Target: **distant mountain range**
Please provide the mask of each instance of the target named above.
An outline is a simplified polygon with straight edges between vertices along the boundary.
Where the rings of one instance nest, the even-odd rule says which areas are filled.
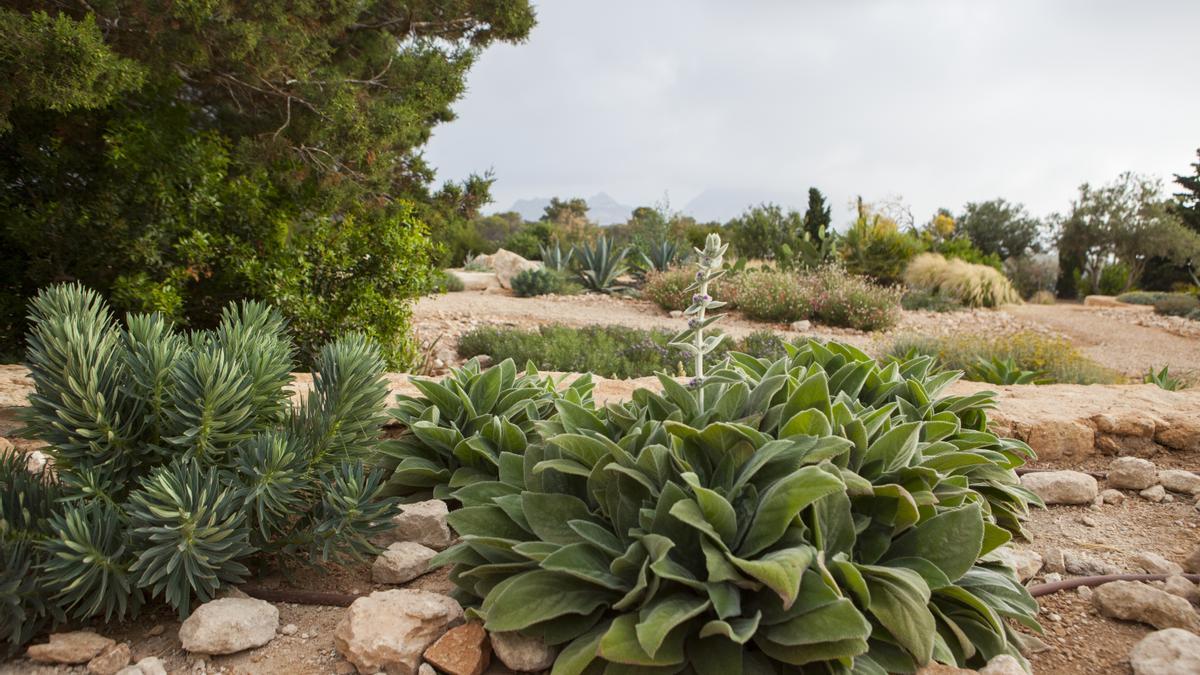
[[[775,202],[787,208],[794,208],[802,211],[806,206],[806,193],[801,193],[797,196],[781,193],[732,189],[706,189],[680,209],[683,214],[690,216],[701,222],[725,222],[744,212],[748,207],[765,202]],[[619,202],[605,192],[600,192],[587,199],[590,219],[603,226],[624,223],[629,219],[634,207]],[[540,219],[550,202],[549,198],[518,199],[509,210],[517,212],[526,220],[532,221]]]

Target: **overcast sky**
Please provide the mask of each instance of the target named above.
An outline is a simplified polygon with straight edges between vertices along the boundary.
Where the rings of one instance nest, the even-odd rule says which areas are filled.
[[[774,0],[556,0],[537,3],[538,21],[527,44],[490,47],[468,77],[469,91],[456,108],[460,119],[438,128],[426,154],[444,181],[491,169],[497,178],[491,210],[507,210],[517,198],[587,196],[603,191],[628,205],[655,204],[667,192],[676,210],[700,196],[707,217],[733,215],[748,203],[771,199],[802,208],[810,185],[829,194],[838,224],[849,220],[848,201],[858,193],[871,200],[900,194],[922,222],[940,205],[957,211],[964,202],[1001,196],[1025,203],[1036,216],[1066,209],[1081,181],[1104,182],[1126,169],[1169,177],[1186,170],[1200,144],[1199,0],[864,0],[813,2]]]

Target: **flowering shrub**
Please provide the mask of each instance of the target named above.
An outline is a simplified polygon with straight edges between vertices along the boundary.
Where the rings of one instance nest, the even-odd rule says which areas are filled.
[[[692,291],[687,288],[695,282],[695,271],[688,268],[673,268],[665,271],[648,272],[642,290],[643,296],[667,311],[686,310],[691,304]],[[710,282],[709,293],[715,298],[731,304],[729,291],[732,284],[723,279]]]
[[[899,315],[901,291],[897,288],[881,286],[862,276],[847,273],[843,267],[829,266],[820,269],[802,279],[802,283],[811,284],[815,291],[811,296],[813,318],[826,325],[871,331],[887,329],[894,325]]]
[[[801,283],[802,276],[763,269],[741,273],[732,283],[735,287],[736,306],[748,319],[784,323],[809,318],[813,312],[813,289],[809,284]]]

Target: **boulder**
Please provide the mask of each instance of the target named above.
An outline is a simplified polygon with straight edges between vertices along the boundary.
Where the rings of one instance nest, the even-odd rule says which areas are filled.
[[[377,557],[372,566],[372,579],[378,584],[402,584],[429,572],[429,562],[438,553],[432,549],[417,543],[408,541],[393,543]]]
[[[210,601],[199,606],[182,624],[179,631],[179,637],[184,649],[191,653],[211,655],[229,654],[265,645],[275,637],[279,622],[279,611],[269,602],[251,598],[226,597]]]
[[[448,631],[424,652],[424,659],[446,675],[482,675],[490,663],[491,657],[491,646],[486,632],[481,624],[473,622],[455,627]]]
[[[1120,457],[1113,461],[1108,468],[1107,483],[1109,487],[1121,489],[1142,490],[1150,487],[1158,483],[1157,468],[1154,463],[1148,460],[1136,457]]]
[[[120,643],[109,647],[88,662],[88,672],[94,675],[115,675],[129,664],[131,657],[131,649],[129,643]]]
[[[1159,629],[1172,628],[1183,628],[1194,631],[1200,629],[1200,620],[1189,602],[1179,597],[1142,583],[1129,581],[1114,581],[1097,586],[1093,595],[1093,602],[1102,615],[1112,618],[1145,623]]]
[[[400,505],[400,513],[392,517],[392,528],[373,540],[379,545],[386,546],[395,542],[414,542],[437,551],[443,550],[455,539],[447,521],[448,507],[444,501],[436,499]]]
[[[1130,652],[1129,659],[1135,675],[1193,675],[1200,672],[1200,637],[1181,628],[1170,628],[1151,633],[1136,644]]]
[[[1021,481],[1024,486],[1042,498],[1047,505],[1058,504],[1091,504],[1098,495],[1098,485],[1096,479],[1087,474],[1076,471],[1061,470],[1029,473],[1022,476]]]
[[[995,555],[1016,572],[1019,580],[1023,583],[1036,575],[1043,568],[1043,560],[1041,555],[1034,551],[1026,549],[1016,548],[1012,546],[1004,546],[994,551]]]
[[[1200,494],[1200,476],[1192,472],[1184,470],[1172,469],[1158,472],[1158,480],[1164,488],[1171,491],[1193,495]]]
[[[493,650],[498,659],[507,667],[517,672],[535,672],[550,668],[557,656],[557,649],[546,645],[540,638],[527,636],[514,632],[493,632],[490,637]]]
[[[374,592],[353,602],[335,628],[334,643],[338,651],[362,673],[371,674],[382,671],[392,675],[414,675],[421,664],[423,652],[450,628],[463,622],[462,607],[451,597],[409,588]]]
[[[50,633],[48,643],[33,645],[28,648],[26,655],[32,660],[39,663],[66,664],[82,664],[88,662],[116,644],[114,640],[102,636],[92,631],[76,631],[64,633]]]
[[[523,271],[541,268],[541,263],[528,260],[513,252],[501,248],[491,255],[486,257],[486,263],[494,272],[501,286],[506,289],[511,289],[511,282],[513,278]]]
[[[1162,556],[1151,552],[1139,552],[1132,557],[1132,562],[1136,567],[1141,569],[1150,574],[1178,575],[1183,573],[1183,568],[1178,564],[1168,560]]]

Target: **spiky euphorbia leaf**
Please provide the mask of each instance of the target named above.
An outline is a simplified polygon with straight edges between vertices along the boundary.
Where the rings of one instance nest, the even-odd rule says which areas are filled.
[[[378,548],[370,542],[370,538],[386,530],[391,516],[395,511],[395,500],[383,496],[383,472],[366,469],[361,462],[347,462],[321,475],[319,480],[323,497],[318,509],[312,531],[314,557],[318,555],[322,561],[335,560],[361,560],[378,552]]]
[[[260,548],[268,546],[272,539],[286,532],[290,524],[304,515],[308,508],[307,499],[312,491],[304,449],[298,439],[278,431],[269,431],[258,435],[236,447],[235,469],[245,512],[256,544]]]
[[[52,518],[51,525],[57,536],[48,538],[40,544],[46,559],[42,566],[48,586],[54,593],[54,601],[74,618],[82,620],[101,615],[107,620],[136,612],[142,603],[142,592],[136,585],[130,568],[135,558],[129,546],[128,533],[121,513],[111,504],[97,500],[75,506]]]
[[[138,586],[149,589],[153,596],[161,596],[184,617],[189,615],[193,594],[202,602],[210,599],[222,585],[242,582],[249,570],[238,560],[253,553],[240,501],[234,489],[223,483],[215,466],[204,469],[194,460],[180,459],[156,470],[140,482],[140,488],[131,494],[127,506],[131,524],[133,543],[139,557],[130,569],[139,575]]]

